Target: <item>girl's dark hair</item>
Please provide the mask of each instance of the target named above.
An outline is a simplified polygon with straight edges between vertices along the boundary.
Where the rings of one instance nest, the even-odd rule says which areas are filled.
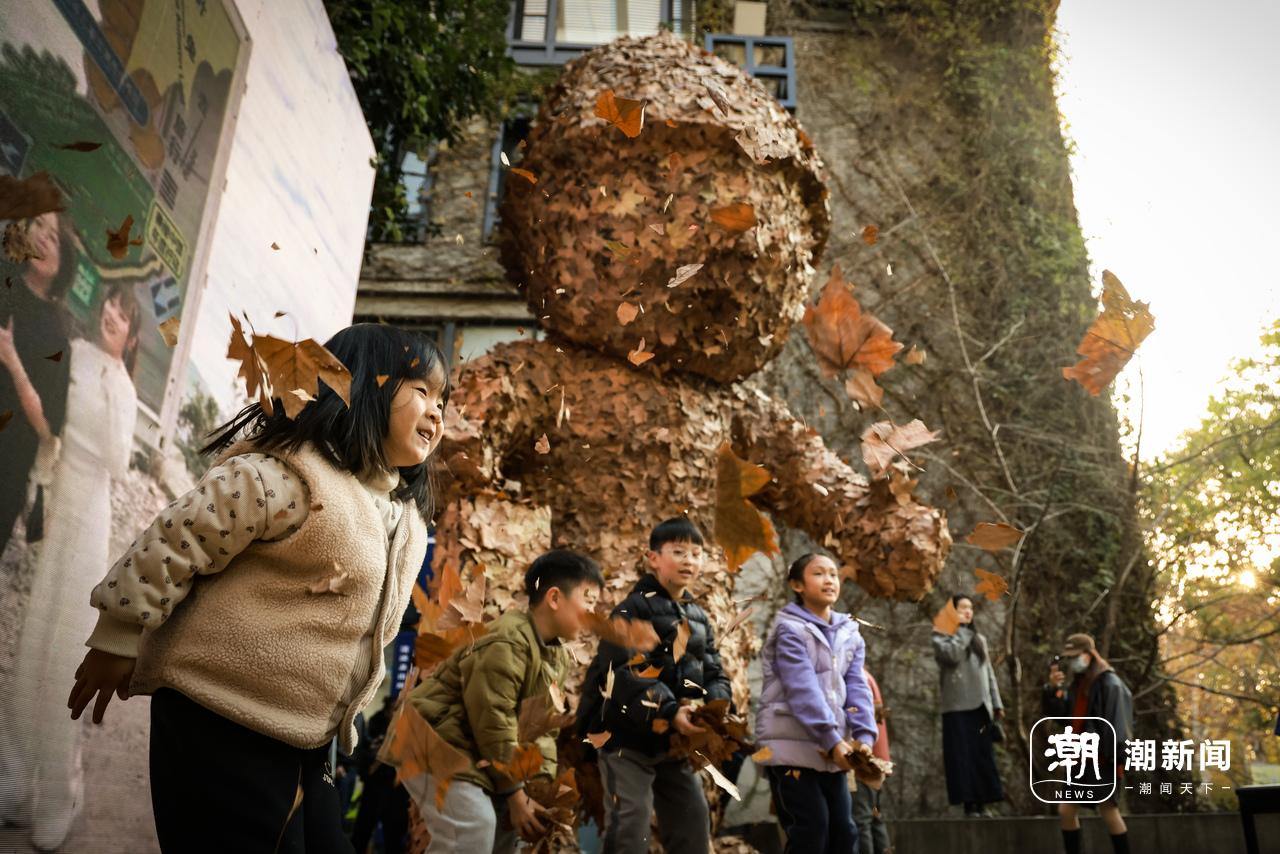
[[[388,433],[392,401],[402,381],[418,379],[442,383],[441,398],[446,406],[451,392],[449,365],[439,347],[426,335],[383,324],[364,323],[346,327],[323,345],[351,372],[350,407],[322,381],[316,399],[308,402],[294,419],[288,418],[277,398],[270,416],[255,402],[245,407],[235,417],[210,433],[211,440],[200,453],[217,454],[241,438],[241,434],[262,450],[283,449],[292,453],[309,441],[329,462],[358,476],[379,468],[388,469],[382,442]],[[412,499],[425,521],[430,522],[435,513],[434,458],[429,458],[421,465],[398,469],[405,482],[394,495],[400,500]]]
[[[951,600],[953,607],[958,607],[959,603],[964,600],[968,600],[972,604],[974,601],[971,595],[961,593],[952,594]]]
[[[816,551],[803,554],[790,564],[787,575],[787,581],[797,581],[803,583],[805,570],[812,561],[819,557],[831,558],[831,555],[823,551]],[[795,600],[797,604],[803,604],[803,595],[796,591]]]
[[[649,540],[649,550],[660,553],[662,546],[669,542],[690,543],[701,546],[705,545],[704,537],[696,525],[687,516],[678,516],[661,522],[652,530]]]

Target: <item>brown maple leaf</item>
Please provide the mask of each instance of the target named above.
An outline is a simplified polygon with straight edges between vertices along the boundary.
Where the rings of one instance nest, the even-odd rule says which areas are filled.
[[[949,635],[954,635],[960,625],[960,618],[952,601],[948,599],[945,605],[933,618],[933,628],[938,632]]]
[[[905,452],[936,440],[940,433],[929,431],[920,419],[915,419],[905,425],[896,425],[889,421],[877,422],[868,427],[861,435],[861,446],[863,459],[872,477],[878,478],[887,474],[890,465],[896,456],[907,457]]]
[[[825,286],[816,305],[807,306],[803,320],[809,341],[824,375],[832,379],[844,370],[865,371],[847,390],[851,395],[874,386],[874,378],[894,367],[894,355],[904,347],[892,339],[893,332],[889,327],[862,309],[853,294],[852,288],[842,277],[840,269],[837,265]],[[875,406],[870,395],[865,393],[859,403]]]
[[[645,109],[648,102],[617,97],[611,89],[607,89],[598,96],[593,113],[618,129],[628,137],[633,139],[639,136],[643,129]]]
[[[483,612],[486,590],[486,578],[484,574],[484,566],[479,566],[474,572],[472,582],[466,586],[462,595],[454,595],[443,609],[443,612],[435,622],[436,631],[459,628],[465,623],[478,624],[483,621]]]
[[[985,594],[990,601],[998,601],[1008,590],[1008,582],[1004,577],[981,568],[975,568],[974,573],[980,582],[974,587],[975,593]]]
[[[595,634],[603,640],[627,649],[633,649],[647,652],[658,645],[659,639],[651,623],[644,620],[629,620],[620,615],[611,617],[602,612],[587,612],[584,616],[586,630]]]
[[[265,363],[258,352],[246,337],[239,319],[230,314],[232,332],[226,358],[240,362],[239,376],[245,381],[246,393],[249,397],[257,397],[262,409],[268,414],[273,414],[272,390]]]
[[[623,302],[618,307],[616,314],[619,323],[624,326],[634,321],[638,314],[638,307],[628,302]]]
[[[746,499],[761,491],[772,479],[771,474],[764,468],[738,458],[727,441],[719,447],[717,458],[717,497],[714,520],[715,540],[725,551],[729,572],[735,572],[753,553],[762,552],[770,555],[779,553],[777,536],[771,521]]]
[[[564,728],[572,724],[574,720],[573,714],[559,711],[553,707],[553,703],[548,694],[538,694],[520,702],[517,725],[517,742],[533,742],[547,733]]]
[[[864,227],[861,232],[861,237],[865,244],[869,246],[875,245],[878,239],[879,229],[875,224],[869,224]]]
[[[987,551],[992,552],[1000,551],[1017,543],[1023,537],[1023,532],[1005,523],[982,522],[977,524],[972,532],[965,538],[965,542]]]
[[[441,738],[411,703],[406,702],[401,705],[395,721],[378,755],[378,759],[397,768],[397,782],[406,781],[425,773],[430,775],[436,784],[435,801],[438,809],[442,809],[444,800],[453,777],[471,767],[471,761],[466,755]]]
[[[254,335],[253,347],[265,364],[272,389],[302,390],[313,398],[318,394],[318,380],[323,380],[349,407],[351,375],[345,365],[320,344],[312,339],[290,342],[267,335],[260,336]],[[294,394],[280,397],[288,418],[295,418],[306,404],[302,399]]]
[[[513,753],[511,760],[507,762],[494,761],[491,763],[494,769],[516,782],[526,782],[539,774],[544,759],[538,747],[534,744],[525,743],[519,745]]]
[[[535,450],[538,454],[548,454],[550,450],[549,440],[546,434],[544,432],[536,441],[534,446]]]
[[[66,208],[62,194],[47,172],[41,170],[25,179],[19,179],[5,175],[0,175],[0,220],[19,220],[37,217],[45,213],[62,211]]]
[[[1095,397],[1110,384],[1132,357],[1141,343],[1155,328],[1154,317],[1150,314],[1148,303],[1132,300],[1118,278],[1108,270],[1102,273],[1104,288],[1102,299],[1103,310],[1088,329],[1076,351],[1082,357],[1075,365],[1062,368],[1064,378],[1076,381]]]
[[[141,236],[135,239],[130,239],[130,234],[134,223],[132,215],[126,215],[119,228],[115,230],[107,229],[107,248],[112,257],[118,260],[122,260],[127,256],[130,246],[142,246],[143,240]]]
[[[509,170],[512,173],[527,180],[532,184],[536,185],[538,183],[538,179],[534,173],[526,169],[512,166]]]
[[[753,206],[746,203],[734,203],[723,207],[715,208],[710,211],[710,217],[716,224],[728,231],[735,233],[745,232],[757,224]]]

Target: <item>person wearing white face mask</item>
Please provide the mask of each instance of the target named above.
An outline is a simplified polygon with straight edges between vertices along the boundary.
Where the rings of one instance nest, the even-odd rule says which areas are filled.
[[[1046,716],[1071,717],[1074,732],[1100,732],[1098,723],[1088,718],[1104,718],[1115,729],[1115,745],[1123,745],[1132,732],[1133,709],[1131,692],[1111,666],[1097,651],[1094,640],[1089,634],[1072,634],[1065,640],[1059,660],[1050,666],[1049,683],[1043,688],[1042,707]],[[1127,828],[1119,810],[1117,785],[1115,794],[1097,807],[1110,835],[1115,854],[1128,854]],[[1066,854],[1081,854],[1081,835],[1077,804],[1058,804]],[[1100,766],[1116,768],[1117,782],[1122,774],[1119,757],[1112,754],[1109,734],[1101,739]]]

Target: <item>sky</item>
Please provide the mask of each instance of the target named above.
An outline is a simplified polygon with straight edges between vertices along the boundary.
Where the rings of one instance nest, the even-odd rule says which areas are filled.
[[[1180,432],[1199,424],[1210,395],[1235,358],[1257,353],[1260,330],[1280,315],[1280,278],[1273,255],[1280,242],[1280,52],[1274,44],[1280,29],[1280,4],[1269,0],[1221,0],[1213,4],[1181,0],[1063,0],[1059,9],[1059,106],[1075,149],[1072,160],[1076,202],[1098,292],[1103,268],[1117,274],[1132,298],[1149,302],[1157,327],[1116,382],[1116,392],[1129,388],[1133,402],[1116,404],[1137,424],[1140,400],[1145,411],[1141,456],[1148,460],[1176,446]]]

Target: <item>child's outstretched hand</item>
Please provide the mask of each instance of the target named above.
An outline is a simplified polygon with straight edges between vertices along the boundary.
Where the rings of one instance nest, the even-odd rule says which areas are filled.
[[[520,789],[508,796],[508,803],[509,815],[512,826],[522,838],[527,840],[536,839],[545,833],[546,827],[538,820],[538,815],[548,815],[548,809],[528,796],[524,789]]]
[[[705,728],[693,723],[691,719],[691,715],[693,710],[691,706],[681,706],[673,718],[672,724],[677,731],[681,734],[687,736],[699,733],[705,732]]]
[[[119,656],[96,649],[91,648],[78,668],[75,675],[76,680],[68,699],[67,706],[72,711],[71,718],[77,720],[94,695],[98,694],[91,719],[96,725],[101,723],[105,709],[109,703],[114,692],[122,700],[128,699],[128,690],[136,662],[134,658]]]

